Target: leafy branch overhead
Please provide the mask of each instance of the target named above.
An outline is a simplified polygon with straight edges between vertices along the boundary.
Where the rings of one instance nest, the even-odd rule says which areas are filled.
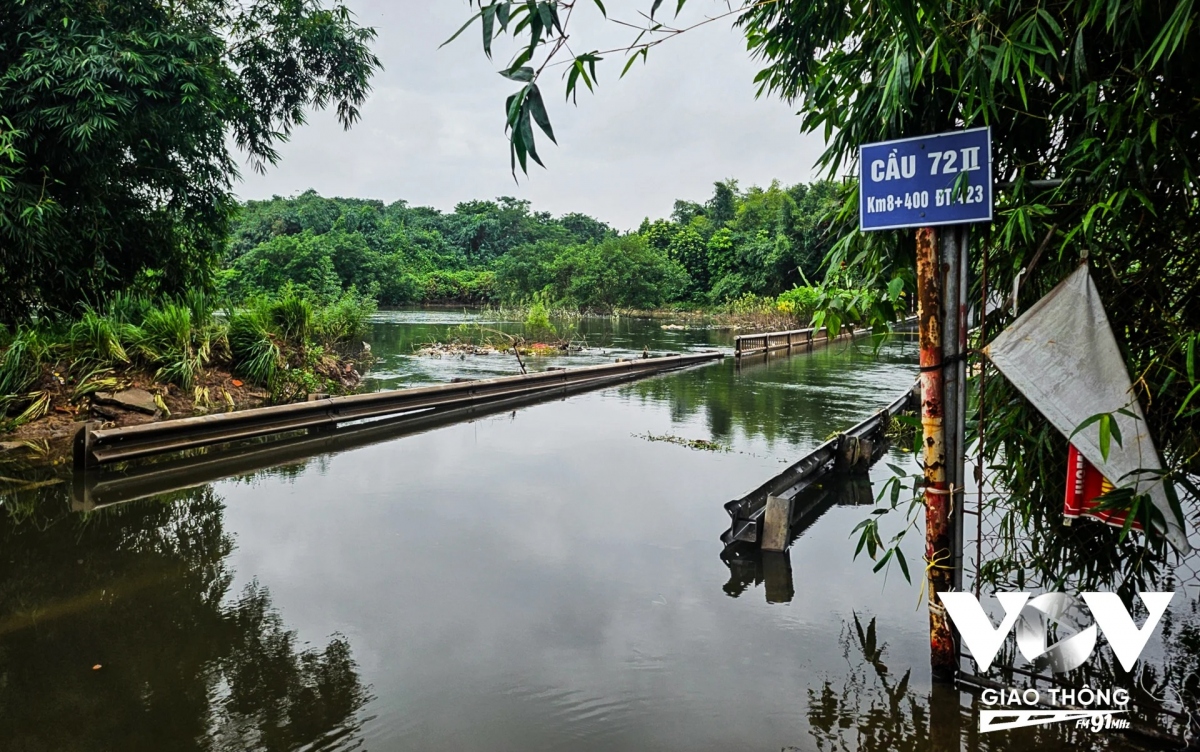
[[[551,141],[557,144],[537,81],[548,67],[564,68],[565,99],[576,102],[580,82],[591,92],[598,82],[597,65],[606,55],[619,53],[627,57],[619,77],[624,77],[637,59],[646,60],[650,49],[673,37],[717,20],[741,13],[745,9],[731,10],[683,27],[670,26],[657,18],[664,0],[651,0],[636,22],[610,17],[602,0],[527,0],[523,2],[508,0],[469,0],[471,7],[479,9],[442,46],[451,43],[478,22],[481,31],[483,52],[491,60],[495,42],[502,34],[509,34],[518,50],[500,75],[524,85],[506,101],[506,130],[510,143],[510,156],[514,178],[518,166],[527,174],[528,158],[545,167],[536,149],[533,128],[535,123]],[[614,49],[577,52],[571,47],[571,21],[580,3],[590,6],[606,24],[636,32],[629,44]],[[677,18],[688,0],[676,0],[673,8]]]

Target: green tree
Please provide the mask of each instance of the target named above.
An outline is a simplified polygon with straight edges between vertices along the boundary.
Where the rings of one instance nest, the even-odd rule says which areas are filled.
[[[679,264],[670,260],[666,254],[650,247],[641,235],[631,234],[607,239],[599,244],[579,244],[562,249],[551,264],[555,297],[584,310],[608,311],[618,307],[635,308],[651,308],[682,294],[688,285],[687,275]]]
[[[669,221],[661,219],[655,220],[652,224],[648,219],[643,222],[643,227],[639,229],[639,234],[645,238],[648,245],[660,251],[667,251],[680,231],[679,227]]]
[[[335,298],[342,289],[333,258],[333,249],[324,236],[315,235],[310,230],[298,235],[281,235],[261,244],[238,258],[231,268],[234,274],[227,280],[228,291],[236,299],[266,293],[271,293],[293,284],[320,298]]]
[[[667,248],[668,257],[682,266],[691,279],[689,294],[702,293],[708,289],[709,281],[707,248],[703,239],[695,229],[689,226],[674,235]]]
[[[348,128],[356,119],[378,61],[368,50],[375,31],[356,25],[345,6],[324,7],[315,0],[211,0],[179,3],[156,0],[98,3],[87,0],[11,0],[0,5],[0,213],[0,276],[7,292],[0,301],[0,321],[17,322],[36,312],[66,311],[130,285],[149,272],[165,293],[208,285],[223,250],[236,166],[227,144],[236,144],[259,170],[279,159],[275,147],[305,120],[307,109],[335,106],[339,120]]]
[[[973,232],[974,300],[981,298],[982,258],[989,256],[989,290],[1011,292],[1016,274],[1025,268],[1023,305],[1037,300],[1087,256],[1114,326],[1151,431],[1176,478],[1195,493],[1194,479],[1200,472],[1200,410],[1187,399],[1200,391],[1193,355],[1200,340],[1200,244],[1197,170],[1200,148],[1194,125],[1200,117],[1200,86],[1192,72],[1200,61],[1200,47],[1187,43],[1200,11],[1193,3],[1059,2],[987,2],[976,6],[902,3],[880,6],[870,14],[843,5],[784,2],[749,7],[739,22],[767,66],[759,76],[763,91],[805,101],[803,127],[832,134],[822,161],[833,171],[851,162],[860,143],[971,126],[991,125],[996,176],[1012,184],[998,202],[996,222]],[[1018,510],[1051,540],[991,571],[998,576],[1088,571],[1086,551],[1110,550],[1115,533],[1094,525],[1072,530],[1060,526],[1066,443],[1003,379],[988,379],[985,461],[1006,466],[1003,482]],[[833,232],[842,238],[829,256],[833,269],[850,264],[879,287],[911,266],[911,236],[897,232],[863,237],[854,232],[857,193],[853,191]],[[997,306],[983,328],[989,338],[1011,321],[1009,306]],[[1132,571],[1148,559],[1138,557],[1124,563]]]
[[[705,206],[705,213],[712,223],[718,228],[735,218],[739,199],[737,188],[737,181],[733,179],[729,179],[714,183],[714,193]]]

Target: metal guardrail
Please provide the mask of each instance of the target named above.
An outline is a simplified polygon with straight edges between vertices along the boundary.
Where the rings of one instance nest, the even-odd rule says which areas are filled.
[[[569,395],[635,379],[647,374],[620,373],[507,398],[490,400],[459,407],[406,413],[361,424],[347,424],[328,431],[302,432],[257,443],[241,443],[235,451],[205,452],[195,456],[184,455],[145,463],[134,463],[102,473],[76,473],[72,479],[72,507],[75,511],[90,512],[119,504],[203,485],[219,480],[298,462],[314,455],[347,451],[435,429],[458,422],[473,420],[510,411],[518,407],[565,397]]]
[[[234,441],[299,431],[321,432],[346,422],[423,413],[575,388],[597,386],[724,358],[719,351],[621,361],[616,363],[465,382],[329,398],[307,402],[178,419],[112,429],[96,429],[94,424],[85,424],[75,436],[74,461],[75,469],[88,470],[104,465]]]
[[[810,347],[831,341],[826,327],[822,327],[740,335],[735,336],[735,358],[799,347]],[[874,332],[873,328],[857,328],[850,325],[843,325],[832,341],[865,336]],[[894,326],[901,329],[916,323],[916,316],[898,321]]]
[[[847,448],[844,444],[848,439],[858,440],[877,438],[886,429],[889,419],[920,398],[919,381],[902,396],[886,407],[838,436],[827,441],[749,494],[723,505],[731,519],[731,526],[720,537],[726,552],[740,543],[754,544],[759,542],[764,512],[768,497],[772,496],[791,501],[815,484],[823,477],[834,470],[840,454]],[[876,442],[871,451],[877,454],[882,448],[882,442]],[[871,460],[878,459],[873,453]]]
[[[827,327],[816,329],[812,328],[742,335],[735,336],[735,357],[739,358],[744,356],[784,349],[789,349],[800,346],[809,347],[829,341]],[[847,327],[843,326],[842,331],[835,339],[844,338]]]

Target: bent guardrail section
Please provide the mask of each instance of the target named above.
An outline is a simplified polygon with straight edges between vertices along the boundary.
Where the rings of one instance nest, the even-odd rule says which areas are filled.
[[[842,469],[846,470],[871,464],[882,454],[884,443],[881,439],[891,417],[915,404],[920,398],[919,381],[902,396],[886,407],[838,436],[824,443],[777,475],[743,497],[729,502],[723,506],[731,518],[731,526],[720,536],[726,556],[741,544],[756,545],[763,542],[763,524],[769,498],[779,499],[788,509],[787,518],[789,522],[805,514],[804,509],[798,509],[792,504],[800,495],[829,473]]]

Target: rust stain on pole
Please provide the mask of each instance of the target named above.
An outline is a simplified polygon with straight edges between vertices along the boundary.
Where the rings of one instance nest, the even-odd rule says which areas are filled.
[[[950,508],[946,471],[943,394],[942,343],[942,294],[936,231],[932,228],[919,228],[916,234],[917,287],[922,400],[923,447],[926,515],[926,553],[930,630],[931,667],[935,679],[951,679],[957,664],[952,631],[939,595],[952,588]]]

